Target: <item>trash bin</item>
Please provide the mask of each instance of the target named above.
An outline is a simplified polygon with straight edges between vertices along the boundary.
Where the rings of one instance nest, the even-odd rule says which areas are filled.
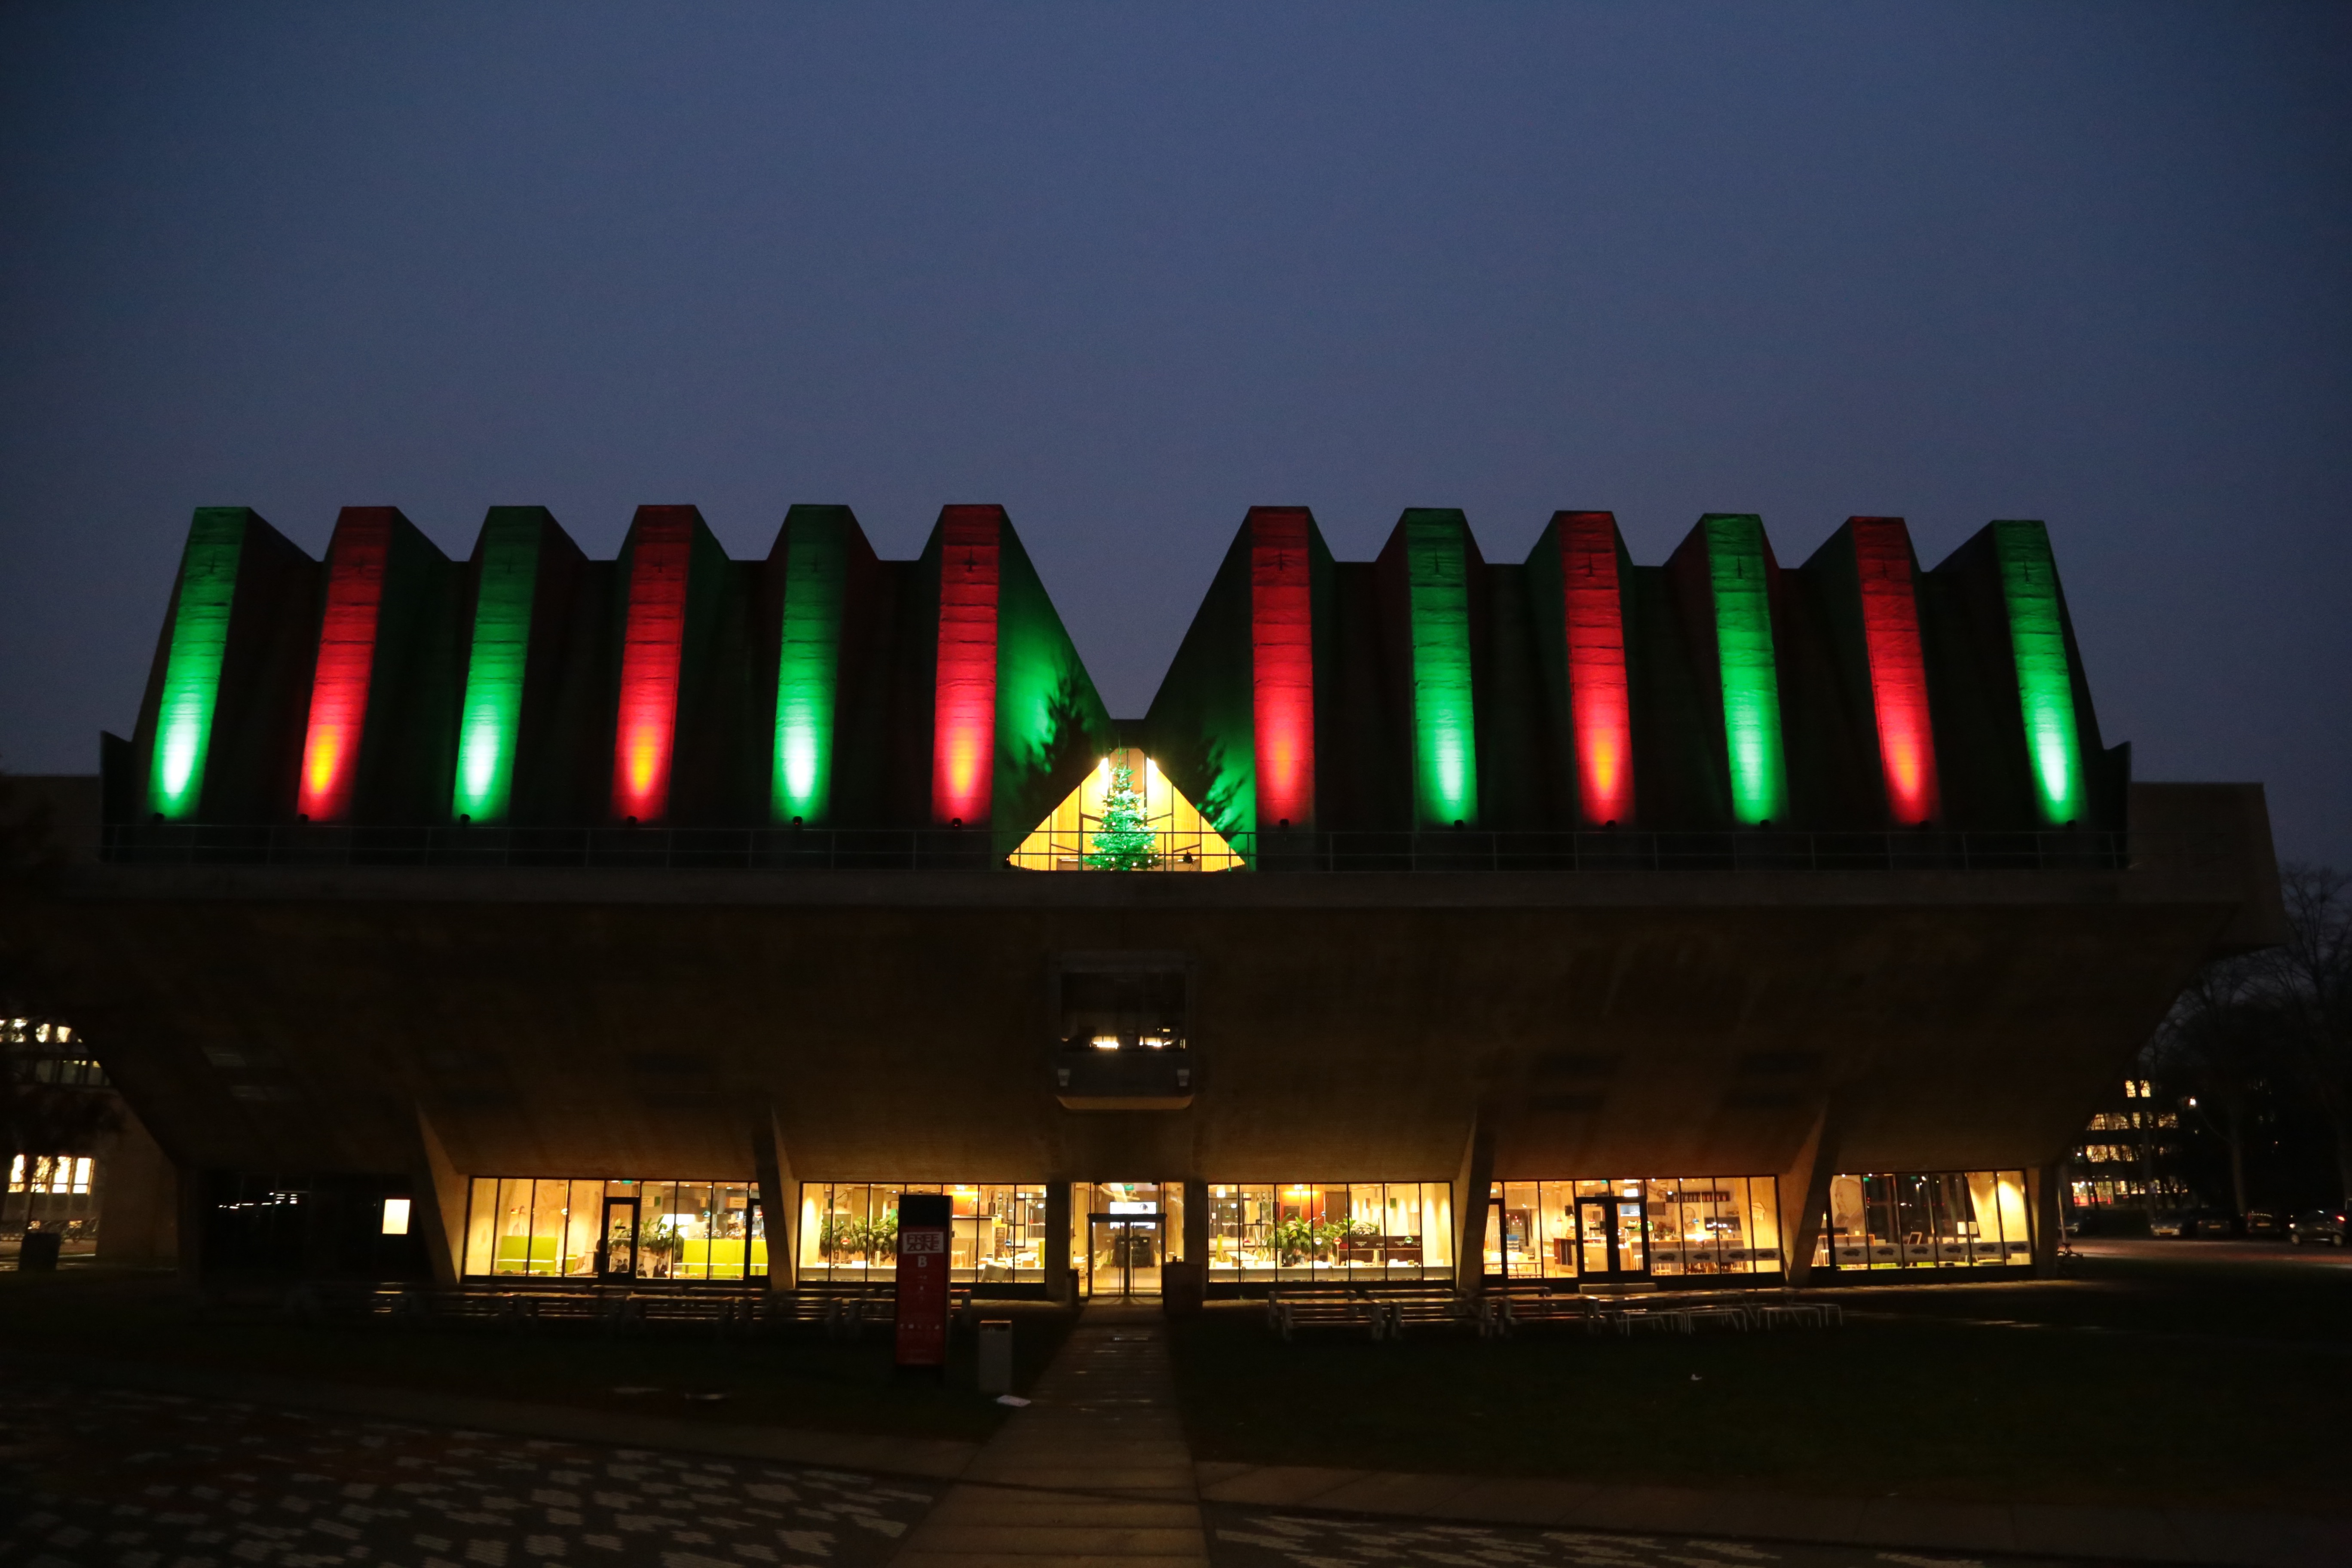
[[[1204,1265],[1192,1261],[1172,1262],[1162,1265],[1163,1311],[1171,1317],[1199,1313],[1203,1310],[1206,1279]]]
[[[24,1235],[19,1256],[19,1271],[54,1271],[58,1268],[63,1237],[62,1231],[37,1229],[28,1229]]]
[[[987,1320],[981,1322],[979,1330],[977,1382],[980,1393],[993,1395],[1010,1394],[1013,1390],[1013,1323],[1005,1320]]]

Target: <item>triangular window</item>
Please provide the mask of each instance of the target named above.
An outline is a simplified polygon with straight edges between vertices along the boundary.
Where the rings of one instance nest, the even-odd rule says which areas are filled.
[[[1125,748],[1109,752],[1023,842],[1010,858],[1014,868],[1039,870],[1140,869],[1171,871],[1213,871],[1243,868],[1244,860],[1139,748]]]

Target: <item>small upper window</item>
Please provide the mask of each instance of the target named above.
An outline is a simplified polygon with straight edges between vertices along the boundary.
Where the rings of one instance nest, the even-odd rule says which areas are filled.
[[[1190,963],[1180,954],[1106,953],[1065,955],[1055,963],[1053,981],[1056,1040],[1064,1049],[1121,1050],[1180,1050],[1187,1047],[1191,984]]]

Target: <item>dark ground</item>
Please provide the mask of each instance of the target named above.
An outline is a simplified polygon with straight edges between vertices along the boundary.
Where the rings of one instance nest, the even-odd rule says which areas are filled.
[[[761,1564],[817,1561],[857,1567],[885,1563],[944,1488],[935,1483],[456,1431],[128,1391],[98,1390],[10,1378],[0,1431],[0,1562],[64,1568],[334,1568],[399,1563],[422,1568],[586,1568],[659,1563],[664,1568],[760,1568]]]
[[[2190,1243],[2165,1251],[2105,1246],[2071,1260],[2062,1279],[1967,1286],[1872,1287],[1837,1291],[1849,1317],[1843,1330],[1621,1338],[1538,1328],[1500,1342],[1433,1331],[1394,1344],[1330,1331],[1283,1345],[1252,1309],[1223,1309],[1179,1326],[1174,1343],[1187,1423],[1196,1459],[1571,1478],[1588,1480],[1940,1499],[2352,1511],[2352,1271],[2254,1244]]]
[[[952,1338],[945,1384],[895,1377],[889,1329],[868,1325],[855,1343],[831,1339],[813,1323],[773,1331],[656,1325],[617,1338],[595,1324],[551,1323],[520,1330],[485,1322],[404,1326],[385,1319],[310,1321],[290,1319],[259,1292],[246,1305],[205,1304],[167,1275],[69,1269],[52,1274],[0,1273],[0,1355],[21,1363],[46,1352],[98,1359],[221,1369],[362,1386],[392,1386],[698,1420],[982,1441],[993,1432],[1007,1412],[975,1391],[975,1338],[969,1329]],[[1014,1321],[1015,1389],[1026,1387],[1056,1351],[1073,1315],[1041,1304],[988,1305],[987,1315]]]
[[[1225,1308],[1173,1325],[1180,1392],[1195,1458],[1936,1499],[2351,1512],[2352,1258],[2244,1243],[2086,1243],[2058,1280],[1845,1289],[1843,1330],[1622,1338],[1535,1327],[1502,1342],[1430,1329],[1391,1344],[1337,1334],[1278,1342],[1255,1307]],[[650,1414],[706,1422],[985,1440],[1003,1414],[973,1389],[970,1338],[958,1342],[945,1386],[895,1379],[885,1332],[845,1344],[809,1326],[780,1334],[660,1329],[614,1339],[593,1328],[398,1327],[387,1322],[294,1321],[266,1307],[205,1308],[167,1277],[72,1269],[53,1276],[0,1274],[0,1357],[24,1378],[54,1353]],[[1024,1388],[1059,1345],[1068,1316],[1036,1306],[1013,1310]],[[11,1454],[47,1463],[39,1429],[12,1419]],[[106,1558],[141,1568],[135,1545]]]
[[[759,1568],[816,1563],[871,1568],[888,1563],[946,1489],[941,1482],[554,1441],[133,1391],[102,1390],[10,1374],[0,1393],[0,1563],[29,1568]],[[1982,1568],[1980,1556],[1479,1525],[1211,1503],[1201,1511],[1214,1568],[1372,1568],[1400,1563],[1545,1568],[1878,1568],[1890,1562],[1925,1568]],[[2003,1558],[2000,1568],[2059,1568],[2039,1560]]]
[[[2229,1243],[2097,1244],[2053,1281],[1846,1289],[1844,1329],[1623,1339],[1534,1328],[1502,1342],[1429,1330],[1395,1345],[1341,1336],[1280,1344],[1251,1307],[1174,1324],[1181,1396],[1196,1458],[1865,1495],[2346,1512],[2347,1395],[2352,1394],[2352,1258]],[[294,1321],[265,1308],[204,1306],[165,1277],[72,1269],[51,1277],[0,1274],[0,1568],[762,1568],[772,1563],[885,1563],[944,1486],[819,1468],[533,1439],[64,1381],[40,1370],[56,1354],[651,1413],[711,1422],[984,1439],[1003,1417],[972,1389],[968,1340],[945,1387],[894,1380],[885,1334],[845,1344],[812,1329],[758,1336],[657,1328],[618,1339],[597,1331]],[[1959,1555],[1476,1526],[1211,1503],[1202,1514],[1219,1568],[1406,1562],[1711,1568],[1959,1563]],[[1035,1307],[1017,1310],[1024,1387],[1062,1341],[1068,1317]]]

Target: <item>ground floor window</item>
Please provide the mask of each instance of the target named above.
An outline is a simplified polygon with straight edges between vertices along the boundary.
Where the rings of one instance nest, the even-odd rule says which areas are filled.
[[[471,1183],[464,1272],[470,1277],[508,1276],[695,1280],[737,1280],[766,1277],[768,1259],[763,1220],[755,1185],[741,1182],[476,1177]]]
[[[1210,1185],[1208,1277],[1212,1282],[1335,1281],[1367,1283],[1453,1277],[1453,1227],[1450,1184],[1444,1182],[1297,1182]]]
[[[17,1154],[12,1163],[5,1199],[0,1201],[0,1228],[16,1231],[36,1223],[49,1228],[65,1228],[72,1239],[95,1232],[94,1159],[87,1156]]]
[[[1769,1176],[1685,1176],[1682,1177],[1502,1181],[1492,1184],[1486,1241],[1486,1273],[1501,1278],[1595,1279],[1704,1277],[1781,1272],[1776,1182]]]
[[[952,1198],[950,1280],[958,1284],[1043,1283],[1046,1232],[1045,1184],[858,1183],[802,1183],[799,1277],[804,1282],[835,1283],[895,1279],[898,1197],[907,1193],[946,1194]]]
[[[2032,1253],[2024,1173],[2021,1169],[1964,1172],[1837,1174],[1831,1181],[1829,1208],[1814,1257],[1816,1266],[1854,1268],[1948,1268],[2031,1264]]]
[[[93,1160],[89,1158],[66,1155],[29,1157],[19,1153],[13,1161],[8,1187],[9,1192],[62,1195],[86,1194],[90,1191]]]

